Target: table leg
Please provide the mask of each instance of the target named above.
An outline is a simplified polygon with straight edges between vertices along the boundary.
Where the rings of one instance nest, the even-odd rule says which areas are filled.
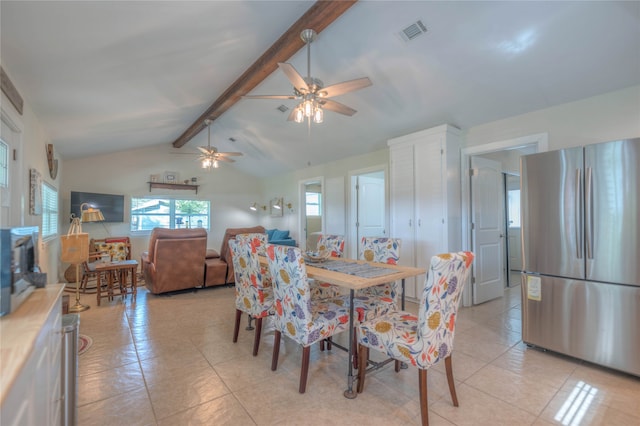
[[[354,290],[350,288],[349,301],[349,328],[348,361],[348,389],[344,391],[344,396],[347,398],[352,399],[356,398],[357,394],[353,388],[354,379],[353,368],[353,362],[354,350],[353,346],[354,338]],[[366,366],[360,366],[360,368],[366,368]]]
[[[133,266],[135,267],[132,267],[132,297],[134,301],[135,301],[137,294],[137,266]]]
[[[96,291],[97,297],[97,305],[100,306],[101,296],[101,272],[97,271],[96,275],[97,275],[96,279],[97,287],[97,293]]]
[[[401,300],[401,310],[404,311],[405,309],[405,278],[402,278],[401,283],[401,289],[402,293]],[[407,369],[408,367],[407,363],[401,362],[400,366],[402,370],[403,369]]]

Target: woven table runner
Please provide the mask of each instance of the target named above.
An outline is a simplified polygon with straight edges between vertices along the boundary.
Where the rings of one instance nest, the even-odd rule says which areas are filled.
[[[392,269],[373,266],[366,263],[356,263],[337,260],[326,260],[328,261],[316,263],[308,263],[312,266],[328,270],[347,274],[365,278],[373,278],[386,275],[390,275],[398,272]]]

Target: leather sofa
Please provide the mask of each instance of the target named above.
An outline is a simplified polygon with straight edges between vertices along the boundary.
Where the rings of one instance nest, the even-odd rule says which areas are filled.
[[[205,275],[204,267],[207,247],[207,231],[201,228],[189,229],[176,229],[154,228],[151,234],[148,251],[142,253],[142,270],[145,280],[145,284],[151,293],[156,294],[198,287],[203,287]]]
[[[261,226],[241,228],[227,228],[225,232],[219,253],[214,250],[207,250],[205,264],[205,284],[207,287],[220,285],[231,284],[235,282],[234,269],[230,250],[228,244],[229,239],[235,238],[236,235],[244,233],[265,233],[265,228]]]

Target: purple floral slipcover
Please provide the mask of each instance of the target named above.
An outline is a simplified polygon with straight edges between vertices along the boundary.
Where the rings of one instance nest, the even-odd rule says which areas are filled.
[[[432,258],[430,268],[423,293],[418,316],[405,311],[394,311],[380,317],[366,321],[356,326],[356,330],[359,343],[382,352],[395,359],[409,363],[421,369],[426,369],[438,361],[448,357],[452,352],[456,317],[460,295],[465,284],[474,255],[470,251],[437,255]]]
[[[246,242],[251,245],[252,252],[260,256],[266,257],[267,233],[245,233],[243,234],[237,234],[234,239],[237,241],[241,240]],[[263,287],[272,287],[272,282],[271,277],[267,265],[261,265],[261,271],[263,282]]]
[[[349,322],[348,298],[345,304],[345,296],[332,301],[311,299],[306,271],[306,266],[299,249],[295,247],[268,244],[267,249],[267,256],[271,275],[273,280],[275,319],[275,328],[305,347],[349,328]]]
[[[258,256],[253,246],[242,239],[229,240],[229,246],[231,250],[235,276],[235,282],[236,308],[250,315],[255,318],[262,318],[274,314],[273,307],[273,295],[271,287],[263,287],[263,279]]]
[[[377,262],[395,265],[399,262],[401,240],[396,238],[366,237],[362,237],[359,258],[371,262]],[[399,293],[398,284],[395,282],[386,283],[376,286],[358,290],[358,296],[377,296],[381,298],[381,302],[389,306],[383,307],[384,313],[390,310],[397,310],[396,301]]]
[[[327,251],[331,251],[331,257],[342,257],[345,241],[343,235],[320,235],[317,244],[317,251],[321,253]],[[310,284],[311,294],[312,292],[312,298],[317,299],[339,297],[341,292],[339,287],[331,284],[312,280]]]

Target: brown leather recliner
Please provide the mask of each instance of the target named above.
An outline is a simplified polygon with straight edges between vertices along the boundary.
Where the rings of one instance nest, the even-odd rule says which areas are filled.
[[[232,259],[228,244],[229,239],[235,238],[236,235],[244,233],[265,233],[265,228],[261,226],[244,228],[227,228],[225,232],[219,254],[211,251],[213,253],[207,255],[205,271],[205,282],[207,287],[234,283],[235,279]]]
[[[142,269],[145,279],[145,284],[151,293],[155,294],[204,286],[204,267],[207,248],[207,231],[201,228],[189,229],[176,229],[154,228],[151,234],[149,244],[149,250],[142,253]]]

